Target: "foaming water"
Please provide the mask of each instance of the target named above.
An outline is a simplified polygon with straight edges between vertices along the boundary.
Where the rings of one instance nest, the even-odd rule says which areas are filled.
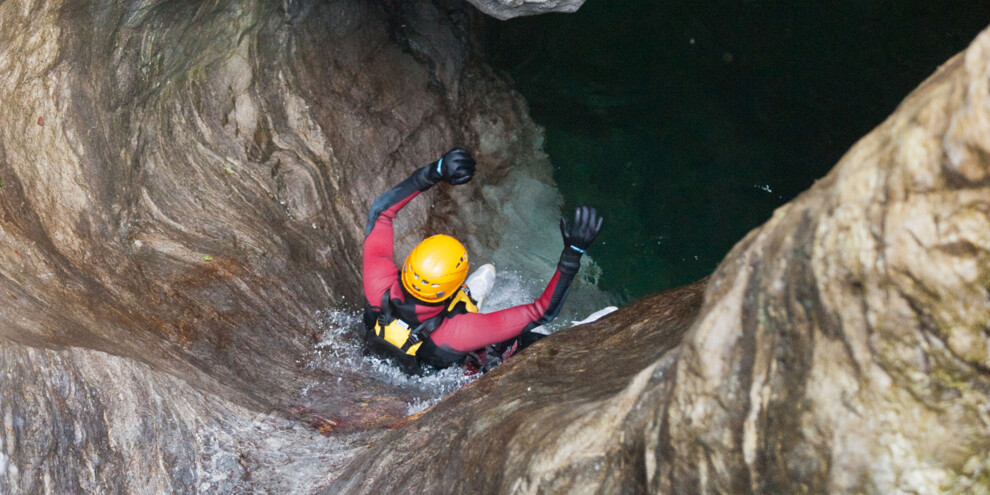
[[[512,270],[497,271],[495,286],[492,293],[484,303],[482,313],[488,313],[518,305],[531,303],[541,295],[547,284],[548,280],[531,277],[525,277],[520,273]],[[570,321],[562,318],[558,318],[549,324],[542,327],[541,333],[549,334],[567,327]]]
[[[323,370],[340,377],[355,373],[399,388],[412,398],[408,404],[408,414],[414,414],[431,406],[447,395],[476,379],[479,375],[466,375],[461,366],[427,371],[421,376],[408,375],[392,362],[374,355],[363,355],[361,335],[363,325],[361,312],[329,308],[316,312],[315,316],[321,333],[320,342],[314,345],[312,356],[305,365],[310,368]],[[540,295],[547,281],[526,277],[515,271],[497,271],[495,285],[492,292],[482,305],[481,312],[488,313],[531,302]],[[542,333],[548,333],[568,325],[570,321],[558,321],[547,326]],[[308,388],[301,393],[307,394]]]

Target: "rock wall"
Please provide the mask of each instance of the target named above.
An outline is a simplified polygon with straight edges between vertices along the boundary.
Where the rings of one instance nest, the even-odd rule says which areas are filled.
[[[81,346],[151,363],[210,387],[202,372],[243,394],[244,403],[272,404],[296,377],[295,362],[315,338],[313,311],[329,307],[360,307],[360,248],[367,208],[379,193],[455,144],[474,149],[483,166],[478,182],[453,194],[441,185],[428,200],[414,202],[402,218],[397,254],[429,232],[454,231],[478,252],[498,251],[501,229],[532,229],[496,212],[503,201],[557,206],[539,130],[527,119],[524,103],[469,53],[470,6],[410,1],[397,6],[370,2],[225,2],[208,6],[185,2],[86,3],[25,1],[0,4],[0,71],[8,75],[0,85],[0,226],[3,242],[0,252],[1,337],[34,346]],[[554,237],[553,211],[546,212],[541,227]]]
[[[397,421],[406,415],[409,393],[391,383],[343,368],[334,373],[306,366],[320,337],[316,312],[328,308],[356,311],[361,307],[360,250],[368,207],[381,192],[456,144],[473,150],[480,163],[477,181],[453,191],[442,184],[409,206],[398,225],[397,257],[428,233],[447,232],[461,237],[472,251],[523,269],[550,274],[560,244],[555,222],[560,202],[542,146],[542,131],[528,119],[525,102],[479,60],[469,37],[478,12],[460,1],[198,2],[144,0],[115,2],[0,0],[0,199],[0,419],[0,493],[147,492],[238,492],[248,486],[280,492],[298,491],[327,473],[342,441],[319,440],[319,432],[339,434]],[[519,240],[502,241],[501,231],[511,231],[548,257],[512,257]],[[325,460],[297,471],[297,463]]]
[[[699,313],[705,287],[704,281],[641,299],[597,322],[553,334],[475,382],[469,384],[426,411],[397,425],[402,428],[378,435],[322,493],[646,493],[648,487],[645,452],[655,464],[656,458],[648,453],[657,448],[660,437],[645,435],[667,395],[665,378],[674,373],[681,339]]]
[[[951,59],[906,99],[888,120],[855,145],[828,175],[740,241],[708,281],[702,306],[699,285],[646,298],[592,325],[555,334],[485,378],[462,389],[355,457],[325,493],[445,492],[552,493],[988,493],[990,485],[990,169],[990,31],[984,31],[965,52]]]
[[[659,452],[656,488],[771,492],[974,493],[988,488],[990,460],[990,160],[990,31],[984,31],[963,54],[953,57],[907,98],[889,119],[854,146],[828,175],[796,200],[778,210],[766,225],[746,237],[727,257],[712,280],[703,315],[685,341],[669,404],[659,416],[661,434],[670,443]]]
[[[456,143],[475,150],[484,171],[468,188],[438,188],[402,216],[398,253],[429,232],[456,231],[474,251],[525,269],[550,268],[553,259],[511,254],[523,242],[551,258],[560,244],[553,223],[558,205],[538,128],[527,119],[524,102],[486,68],[471,46],[473,12],[461,2],[159,2],[100,3],[4,0],[0,7],[0,148],[0,493],[137,492],[338,492],[801,493],[977,493],[988,488],[990,437],[990,238],[990,34],[986,32],[906,99],[891,118],[854,147],[832,172],[742,241],[708,281],[645,298],[595,324],[556,334],[423,413],[406,419],[407,391],[359,372],[310,369],[305,361],[317,339],[316,310],[360,306],[358,253],[367,208],[378,193]]]
[[[0,402],[0,492],[5,494],[28,493],[249,493],[257,489],[281,493],[310,493],[326,483],[348,454],[348,437],[325,437],[317,429],[277,414],[255,412],[228,401],[221,394],[204,392],[190,387],[185,380],[130,359],[78,347],[58,351],[5,342],[0,347]]]

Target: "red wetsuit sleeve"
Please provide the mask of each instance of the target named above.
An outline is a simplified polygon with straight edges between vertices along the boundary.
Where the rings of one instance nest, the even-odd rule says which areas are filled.
[[[388,208],[380,212],[370,225],[371,229],[364,241],[363,252],[363,283],[366,300],[373,306],[380,306],[383,294],[394,284],[398,276],[398,270],[395,265],[393,248],[394,240],[393,221],[398,212],[410,201],[418,195],[420,191],[414,190],[407,196]]]
[[[395,265],[393,247],[393,220],[399,211],[420,192],[428,189],[436,184],[436,177],[432,177],[430,172],[434,165],[429,165],[415,171],[407,178],[378,197],[370,208],[366,225],[362,270],[364,292],[367,302],[374,307],[380,306],[384,292],[397,284],[398,270]]]
[[[567,287],[561,285],[561,272],[557,271],[540,297],[532,303],[513,307],[492,313],[468,313],[455,316],[447,320],[430,335],[435,345],[448,348],[460,352],[470,352],[517,337],[532,324],[542,319],[548,321],[554,317],[559,307],[554,307],[563,301],[554,301],[554,294],[559,287],[566,292]]]

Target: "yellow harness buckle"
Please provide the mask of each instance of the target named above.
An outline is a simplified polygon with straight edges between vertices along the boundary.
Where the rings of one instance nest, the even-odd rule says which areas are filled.
[[[386,324],[382,318],[377,318],[374,330],[375,335],[401,351],[410,340],[412,329],[409,324],[397,317]],[[478,308],[470,297],[467,287],[463,286],[454,295],[442,314],[433,318],[446,318],[452,312],[458,304],[463,302],[467,313],[478,313]],[[422,344],[423,339],[427,335],[422,335],[419,340],[404,350],[405,354],[414,356]],[[385,298],[382,304],[388,304]]]
[[[395,319],[390,323],[383,327],[378,323],[375,329],[376,335],[389,343],[399,349],[403,347],[409,338],[411,332],[411,328],[407,323],[400,319]],[[423,342],[420,342],[408,348],[405,353],[410,355],[414,355]]]

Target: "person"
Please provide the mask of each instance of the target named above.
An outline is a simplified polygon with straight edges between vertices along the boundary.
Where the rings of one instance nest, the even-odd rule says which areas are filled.
[[[381,195],[371,206],[367,220],[363,254],[363,286],[366,303],[365,317],[365,351],[391,356],[409,373],[419,373],[423,364],[436,369],[463,363],[470,357],[476,366],[495,363],[543,337],[532,330],[553,320],[561,309],[580,264],[581,257],[599,233],[603,222],[594,207],[582,206],[576,209],[573,221],[561,218],[560,227],[564,245],[556,270],[541,296],[533,302],[490,313],[478,313],[478,296],[472,297],[470,283],[464,284],[469,268],[468,252],[460,242],[448,235],[434,235],[420,242],[410,253],[400,269],[395,265],[393,251],[393,221],[400,210],[418,195],[442,181],[456,186],[468,183],[476,171],[476,162],[469,152],[460,148],[453,148],[436,161],[415,171],[407,178]],[[479,270],[490,286],[494,281],[494,269],[488,265]]]

